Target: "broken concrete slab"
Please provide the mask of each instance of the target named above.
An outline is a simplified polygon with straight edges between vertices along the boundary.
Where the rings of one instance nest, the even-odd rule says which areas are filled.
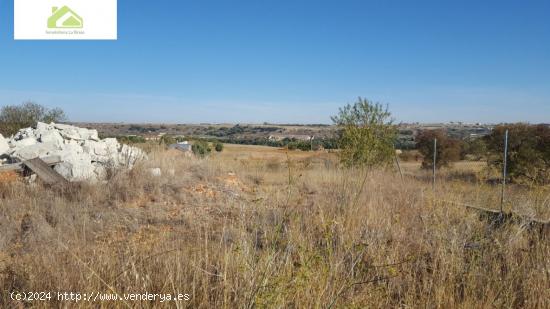
[[[14,148],[10,156],[16,158],[20,160],[29,160],[38,157],[42,157],[47,156],[54,155],[57,150],[59,150],[59,147],[53,143],[38,143],[28,146],[18,147]]]
[[[144,154],[142,150],[138,148],[129,146],[125,144],[123,144],[119,153],[119,165],[123,167],[130,168],[132,168],[136,162],[142,159],[143,159]]]
[[[32,128],[25,128],[20,130],[14,135],[13,140],[17,141],[22,140],[26,138],[33,137],[35,136],[34,131]]]
[[[10,148],[10,147],[7,140],[0,134],[0,155],[2,155],[7,152]]]
[[[106,179],[108,174],[107,171],[108,171],[106,167],[103,165],[99,163],[92,163],[94,170],[95,178],[98,179]]]
[[[99,140],[97,130],[86,129],[64,124],[52,124],[54,128],[59,130],[60,133],[64,138],[78,140],[95,140],[95,141]]]
[[[37,122],[36,129],[37,131],[41,132],[50,131],[55,129],[53,125],[44,123],[42,122]]]
[[[63,162],[55,166],[54,170],[60,174],[66,179],[73,181],[85,181],[87,180],[92,181],[96,181],[93,165],[85,161],[80,161],[76,160],[71,162]]]
[[[63,138],[60,133],[54,130],[50,130],[52,131],[44,131],[40,133],[39,140],[41,143],[52,143],[56,145],[57,147],[61,147],[62,146],[64,141]]]
[[[8,140],[3,139],[7,146],[0,139],[0,150],[5,152],[4,156],[9,163],[54,155],[59,156],[63,162],[56,165],[55,170],[69,181],[94,180],[105,179],[109,169],[122,168],[132,168],[137,161],[146,158],[144,152],[138,148],[119,144],[115,138],[99,139],[97,131],[65,124],[52,123],[48,124],[38,122],[35,128],[26,128],[22,129]]]
[[[18,140],[14,140],[10,141],[10,146],[13,148],[17,148],[29,146],[34,145],[38,142],[35,137],[26,137]]]
[[[115,164],[117,160],[115,157],[118,155],[120,145],[118,143],[115,139],[105,139],[107,140],[96,141],[90,140],[84,141],[83,146],[82,144],[83,151],[91,155],[92,161],[107,164]]]

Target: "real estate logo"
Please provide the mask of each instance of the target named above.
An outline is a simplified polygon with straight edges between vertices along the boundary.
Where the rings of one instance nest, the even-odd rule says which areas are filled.
[[[117,40],[117,0],[14,0],[14,39],[19,40]]]
[[[60,8],[54,6],[52,9],[52,15],[48,18],[47,23],[47,27],[51,29],[60,28],[83,28],[83,19],[71,9],[67,5]]]

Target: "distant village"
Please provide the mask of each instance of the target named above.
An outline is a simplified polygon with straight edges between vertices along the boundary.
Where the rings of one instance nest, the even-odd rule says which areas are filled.
[[[277,146],[283,146],[289,143],[318,144],[323,148],[333,148],[335,139],[337,135],[337,128],[331,125],[317,124],[311,125],[289,124],[201,124],[136,124],[114,123],[80,123],[76,125],[97,129],[100,135],[104,136],[130,139],[137,138],[149,141],[159,141],[168,136],[179,141],[194,139],[216,140],[227,143],[247,144]],[[415,139],[422,130],[445,130],[450,137],[463,140],[480,138],[491,133],[496,124],[467,123],[459,122],[451,122],[447,123],[401,123],[397,125],[399,133],[397,148],[409,149],[415,147]]]
[[[416,138],[421,131],[428,130],[441,130],[445,131],[449,137],[462,140],[469,140],[483,137],[490,134],[495,125],[476,123],[475,124],[458,122],[452,122],[448,123],[439,123],[423,124],[419,123],[407,124],[398,124],[399,131],[397,148],[404,149],[411,149],[416,147]]]

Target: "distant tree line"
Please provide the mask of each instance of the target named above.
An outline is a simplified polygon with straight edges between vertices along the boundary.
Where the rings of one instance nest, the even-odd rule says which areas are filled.
[[[311,150],[313,146],[313,150],[324,149],[338,149],[338,138],[318,138],[311,141],[305,141],[292,138],[285,138],[281,140],[273,140],[263,137],[254,137],[246,138],[248,137],[230,138],[196,138],[191,137],[190,139],[200,139],[212,142],[219,141],[225,143],[232,144],[255,145],[275,147],[287,147],[292,150],[299,149],[305,151]]]
[[[234,137],[214,138],[162,136],[159,142],[167,145],[186,140],[193,141],[195,153],[200,157],[208,155],[212,150],[223,151],[223,143],[286,147],[290,150],[298,150],[339,149],[344,163],[349,166],[354,165],[375,166],[389,162],[394,155],[394,149],[415,150],[421,155],[423,169],[433,169],[434,140],[437,139],[437,168],[442,168],[461,160],[486,161],[491,169],[502,170],[504,143],[504,132],[509,129],[509,142],[508,169],[509,181],[520,183],[543,184],[550,184],[550,127],[546,125],[515,124],[498,126],[487,136],[475,138],[459,138],[445,130],[423,130],[412,140],[406,132],[397,132],[395,127],[390,123],[390,114],[383,106],[363,99],[355,104],[342,109],[338,117],[333,119],[339,124],[338,137],[332,138],[321,138],[308,141],[287,138],[280,140],[273,140],[262,137]],[[121,143],[142,143],[146,140],[140,136],[117,137]],[[233,132],[241,132],[240,125],[227,129]],[[407,146],[401,147],[404,142]]]
[[[204,135],[212,136],[217,137],[229,137],[237,135],[249,134],[268,133],[278,132],[282,129],[278,127],[254,126],[242,126],[238,124],[232,127],[211,127],[213,126],[208,127]]]
[[[281,123],[277,124],[273,123],[265,122],[262,124],[267,125],[286,126],[305,127],[328,127],[332,125],[328,124],[324,124],[320,123],[316,124],[300,124],[294,123],[296,124],[290,123]]]
[[[145,137],[134,135],[130,136],[118,136],[115,138],[119,141],[118,142],[125,144],[128,144],[145,143],[146,141]]]

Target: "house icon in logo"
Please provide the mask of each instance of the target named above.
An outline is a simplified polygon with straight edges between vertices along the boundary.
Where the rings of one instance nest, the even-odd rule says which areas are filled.
[[[48,19],[48,28],[83,28],[83,19],[77,14],[67,6],[64,6],[60,8],[56,7],[52,7],[52,15]]]

